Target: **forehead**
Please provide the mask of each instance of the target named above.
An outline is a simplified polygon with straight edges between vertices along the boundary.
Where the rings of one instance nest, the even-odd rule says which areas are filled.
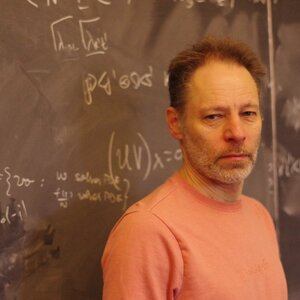
[[[250,104],[259,104],[258,90],[255,82],[251,75],[247,69],[235,63],[216,61],[210,61],[196,70],[192,76],[188,84],[188,98],[187,102],[199,105],[236,105],[244,105],[247,101]]]

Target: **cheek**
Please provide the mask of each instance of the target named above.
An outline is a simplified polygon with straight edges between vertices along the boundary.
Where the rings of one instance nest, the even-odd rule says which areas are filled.
[[[262,127],[261,124],[258,124],[254,129],[252,134],[255,140],[260,140],[261,136]]]
[[[261,127],[257,127],[256,129],[251,131],[248,135],[248,143],[247,142],[246,140],[246,145],[248,144],[248,146],[254,149],[258,148],[259,145],[261,140]]]

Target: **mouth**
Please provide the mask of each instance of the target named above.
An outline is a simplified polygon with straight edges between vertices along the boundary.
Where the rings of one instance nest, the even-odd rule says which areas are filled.
[[[227,154],[220,157],[220,159],[225,159],[238,161],[241,160],[250,159],[251,155],[247,153],[234,153],[230,154]]]

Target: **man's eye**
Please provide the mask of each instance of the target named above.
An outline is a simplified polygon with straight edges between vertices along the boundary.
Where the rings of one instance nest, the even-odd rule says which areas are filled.
[[[209,116],[208,114],[205,118],[205,119],[210,120],[216,120],[222,118],[222,115],[220,114],[210,114]]]
[[[241,114],[244,116],[249,117],[253,117],[257,115],[257,112],[253,111],[246,111]]]

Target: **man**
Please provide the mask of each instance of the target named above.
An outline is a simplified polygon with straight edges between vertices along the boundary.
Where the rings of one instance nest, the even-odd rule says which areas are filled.
[[[156,190],[130,208],[112,230],[102,260],[104,279],[103,300],[268,300],[287,300],[287,291],[285,277],[280,260],[276,236],[272,220],[265,208],[257,201],[241,194],[244,181],[251,171],[254,165],[260,140],[262,121],[259,96],[264,69],[260,62],[253,52],[243,44],[230,39],[206,38],[178,55],[171,63],[169,69],[169,88],[171,104],[166,113],[167,122],[173,137],[179,141],[183,154],[183,164],[180,170]]]

